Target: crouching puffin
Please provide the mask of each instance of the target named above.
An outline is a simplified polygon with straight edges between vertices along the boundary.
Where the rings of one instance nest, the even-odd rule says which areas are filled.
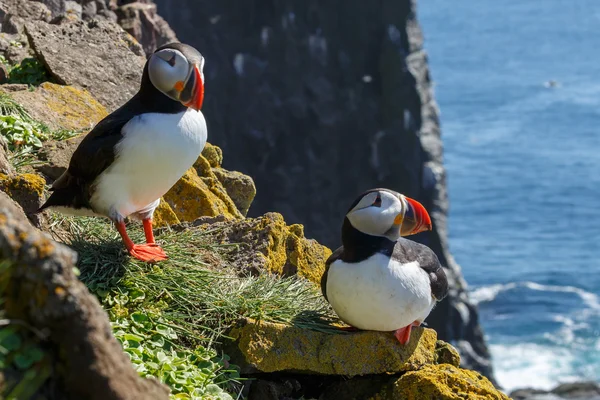
[[[157,49],[149,58],[145,65],[139,91],[128,102],[98,123],[84,139],[73,154],[67,171],[55,181],[51,189],[52,194],[37,212],[52,207],[67,214],[105,216],[113,221],[130,255],[142,261],[159,261],[167,259],[165,252],[155,243],[152,228],[152,216],[162,197],[197,159],[206,143],[207,131],[205,119],[200,111],[204,95],[203,56],[193,47],[179,43],[171,43]],[[147,244],[134,244],[127,234],[124,221],[126,217],[142,220]]]
[[[431,220],[425,208],[418,202],[399,193],[386,189],[372,189],[360,195],[354,202],[345,216],[342,228],[342,246],[335,251],[326,262],[326,269],[321,281],[322,292],[340,318],[351,326],[364,330],[392,331],[401,344],[409,343],[412,326],[419,326],[429,314],[437,301],[441,300],[447,295],[448,285],[445,273],[433,251],[425,246],[401,237],[431,229]]]

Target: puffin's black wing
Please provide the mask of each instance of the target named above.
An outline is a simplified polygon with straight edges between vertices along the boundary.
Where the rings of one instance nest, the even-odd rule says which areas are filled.
[[[445,273],[436,255],[429,247],[401,237],[396,243],[392,254],[392,258],[401,263],[417,261],[422,269],[428,274],[431,288],[431,292],[437,301],[441,301],[448,294],[448,281]]]
[[[326,292],[327,280],[327,278],[330,266],[333,262],[341,258],[344,249],[343,246],[341,246],[333,252],[329,258],[327,260],[325,264],[325,270],[321,278],[321,288],[323,295],[324,296],[326,300],[328,300]]]
[[[61,206],[73,208],[91,208],[89,201],[91,195],[88,190],[98,176],[111,165],[115,158],[115,145],[123,138],[122,131],[123,126],[134,116],[123,107],[108,116],[96,125],[91,132],[86,135],[73,154],[68,168],[62,176],[55,181],[51,188],[52,194],[37,212],[52,206]]]

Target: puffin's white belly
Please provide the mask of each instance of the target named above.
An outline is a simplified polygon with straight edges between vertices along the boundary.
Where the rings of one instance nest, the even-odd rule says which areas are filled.
[[[112,165],[97,178],[94,193],[90,202],[96,211],[114,218],[125,217],[139,211],[151,212],[158,204],[157,200],[167,192],[196,161],[206,143],[207,135],[206,122],[201,112],[189,109],[177,114],[165,114],[151,113],[139,115],[127,123],[123,128],[123,138],[116,146],[116,157]]]
[[[338,260],[332,263],[329,269],[327,279],[327,296],[330,303],[340,318],[347,323],[360,329],[382,331],[392,331],[406,326],[417,320],[422,322],[430,312],[436,302],[431,293],[429,277],[416,261],[404,264],[397,262],[382,254],[375,254],[366,260],[356,263],[348,263]]]

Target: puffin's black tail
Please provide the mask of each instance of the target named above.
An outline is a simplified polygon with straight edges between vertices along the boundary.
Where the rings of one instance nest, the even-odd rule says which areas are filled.
[[[50,207],[57,206],[70,207],[74,197],[67,188],[63,189],[60,189],[53,191],[44,204],[31,214],[37,214],[41,212]]]

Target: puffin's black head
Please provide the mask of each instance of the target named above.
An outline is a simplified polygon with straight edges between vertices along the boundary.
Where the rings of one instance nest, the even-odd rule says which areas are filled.
[[[199,110],[202,106],[204,94],[204,77],[203,73],[204,57],[194,48],[188,45],[180,43],[170,43],[159,48],[152,54],[147,63],[148,75],[153,86],[161,92],[172,99],[180,102],[187,107]]]
[[[417,201],[389,189],[378,188],[369,190],[359,196],[353,203],[346,216],[353,228],[368,235],[386,237],[394,242],[401,236],[409,236],[432,228],[430,216],[422,205]]]

